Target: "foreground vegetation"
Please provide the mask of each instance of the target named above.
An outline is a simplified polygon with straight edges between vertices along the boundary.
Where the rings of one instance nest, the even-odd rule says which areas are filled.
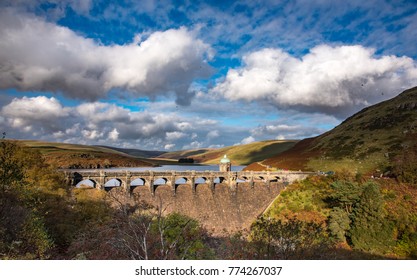
[[[270,208],[266,212],[263,218],[285,223],[294,220],[317,225],[327,234],[327,239],[339,247],[372,254],[376,256],[395,258],[417,258],[417,185],[400,183],[392,179],[365,179],[360,176],[353,176],[348,174],[325,177],[312,177],[304,181],[293,184],[283,191]]]
[[[204,247],[201,242],[204,231],[196,221],[178,214],[163,216],[161,210],[152,209],[138,202],[116,194],[96,190],[68,189],[62,176],[47,164],[39,152],[19,145],[15,142],[2,140],[0,147],[0,259],[69,259],[73,258],[106,259],[165,259],[200,258],[199,253],[200,247]]]
[[[47,164],[41,153],[10,141],[0,141],[0,259],[7,259],[358,259],[415,258],[417,254],[417,189],[410,184],[402,184],[392,180],[367,181],[359,177],[353,178],[348,176],[314,177],[290,186],[280,195],[266,213],[255,221],[249,230],[237,234],[213,237],[195,220],[177,213],[165,215],[163,203],[156,209],[140,201],[139,197],[127,197],[116,192],[106,192],[93,189],[67,189],[63,176]]]

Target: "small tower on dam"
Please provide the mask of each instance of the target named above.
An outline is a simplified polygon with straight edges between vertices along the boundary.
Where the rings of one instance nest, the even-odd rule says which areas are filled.
[[[229,158],[227,158],[227,155],[223,155],[225,156],[221,159],[219,167],[221,173],[222,172],[227,172],[231,171],[231,162]]]

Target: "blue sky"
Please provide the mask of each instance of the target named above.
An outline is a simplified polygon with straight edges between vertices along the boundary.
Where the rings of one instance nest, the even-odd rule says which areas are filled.
[[[415,40],[417,36],[417,1],[386,1],[380,0],[358,1],[304,0],[290,1],[159,1],[5,0],[0,5],[0,128],[11,138],[94,144],[157,150],[175,150],[206,147],[219,147],[269,139],[299,139],[315,136],[332,128],[362,108],[393,97],[406,89],[417,85],[417,54]]]

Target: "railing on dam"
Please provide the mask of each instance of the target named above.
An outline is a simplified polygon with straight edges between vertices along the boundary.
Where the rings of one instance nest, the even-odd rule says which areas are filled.
[[[297,180],[301,180],[311,175],[318,174],[313,172],[291,171],[232,171],[228,172],[212,171],[107,171],[96,170],[92,171],[65,172],[66,179],[68,184],[75,187],[80,187],[85,180],[89,180],[93,187],[100,189],[107,189],[117,187],[122,187],[128,194],[137,186],[146,186],[152,194],[154,194],[156,186],[161,184],[170,186],[175,196],[177,186],[182,185],[190,185],[194,192],[198,184],[207,184],[214,191],[216,184],[221,183],[226,184],[231,190],[235,190],[239,182],[247,182],[252,188],[255,182],[264,182],[268,187],[271,182],[280,182],[287,184]],[[116,180],[119,184],[107,185],[111,180]],[[159,180],[159,184],[155,182]]]

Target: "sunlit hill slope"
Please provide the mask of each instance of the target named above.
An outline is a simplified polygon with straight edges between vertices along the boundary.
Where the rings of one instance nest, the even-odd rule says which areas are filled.
[[[400,157],[411,154],[416,153],[417,149],[417,87],[405,91],[391,99],[366,108],[355,114],[333,129],[317,137],[302,140],[290,149],[280,154],[262,161],[262,165],[252,164],[248,169],[264,169],[267,165],[277,168],[312,170],[334,170],[349,169],[354,172],[361,172],[365,173],[374,172],[388,172],[393,162],[398,161]]]
[[[246,165],[257,162],[278,154],[292,147],[296,144],[297,140],[271,140],[269,141],[265,141],[255,142],[247,144],[234,146],[230,146],[218,149],[202,149],[171,152],[163,154],[158,157],[163,158],[176,159],[183,158],[193,158],[195,162],[207,164],[218,164],[224,155],[231,159],[233,165]]]
[[[39,150],[49,164],[58,168],[104,168],[124,166],[128,167],[131,166],[150,166],[154,165],[152,162],[126,154],[120,151],[105,147],[60,143],[45,142],[29,140],[23,140],[19,142],[33,149]]]

